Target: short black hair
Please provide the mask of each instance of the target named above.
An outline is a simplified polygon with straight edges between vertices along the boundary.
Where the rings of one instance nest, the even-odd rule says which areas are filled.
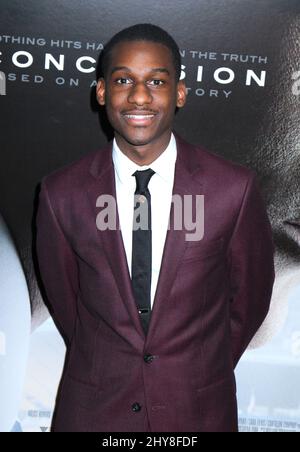
[[[160,27],[149,23],[142,23],[124,29],[119,32],[110,39],[105,46],[100,56],[99,67],[99,77],[106,77],[110,62],[110,59],[113,48],[119,43],[129,41],[145,41],[157,43],[164,45],[169,49],[172,55],[176,76],[176,80],[179,81],[181,74],[181,57],[179,48],[175,40],[170,34]]]

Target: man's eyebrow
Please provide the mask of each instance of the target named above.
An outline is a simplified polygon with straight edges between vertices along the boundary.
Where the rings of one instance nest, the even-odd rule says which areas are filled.
[[[116,66],[115,68],[114,66],[110,72],[112,75],[115,72],[123,70],[123,71],[130,72],[130,68],[129,68],[125,66]]]
[[[112,75],[114,72],[121,71],[131,72],[131,69],[125,66],[116,66],[114,67],[113,67],[110,73]],[[150,73],[165,73],[169,75],[170,75],[170,73],[168,69],[161,67],[157,68],[155,68],[151,69]]]
[[[160,68],[155,68],[150,71],[154,73],[158,72],[165,73],[169,75],[170,75],[170,73],[168,69],[162,67]]]

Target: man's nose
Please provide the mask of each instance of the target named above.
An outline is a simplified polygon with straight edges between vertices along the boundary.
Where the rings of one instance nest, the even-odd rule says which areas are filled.
[[[130,103],[134,103],[137,105],[142,105],[151,103],[153,99],[150,91],[147,86],[143,83],[137,83],[137,84],[133,86],[130,92],[130,94],[128,98],[128,102]]]

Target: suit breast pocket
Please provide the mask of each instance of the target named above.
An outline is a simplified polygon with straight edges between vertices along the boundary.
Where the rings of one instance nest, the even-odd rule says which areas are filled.
[[[215,240],[195,242],[188,242],[182,261],[185,263],[197,261],[206,259],[213,256],[221,255],[224,251],[224,240],[221,236],[221,238]]]

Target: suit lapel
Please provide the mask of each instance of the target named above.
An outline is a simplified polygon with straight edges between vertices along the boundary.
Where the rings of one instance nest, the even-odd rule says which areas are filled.
[[[122,236],[119,225],[118,209],[116,221],[117,230],[97,231],[111,269],[122,300],[139,335],[131,338],[135,341],[137,337],[142,341],[140,345],[142,347],[145,340],[145,335],[140,320],[133,293]],[[170,227],[167,233],[159,278],[148,332],[146,340],[150,341],[159,320],[162,307],[168,302],[168,297],[175,279],[178,267],[187,245],[185,238],[186,231],[184,227],[180,230],[174,230],[174,204],[172,203],[170,215]],[[198,171],[199,167],[194,147],[188,144],[175,134],[177,145],[177,159],[175,167],[175,173],[173,193],[182,197],[192,193],[202,194],[202,183],[197,178],[195,186],[194,174]],[[115,176],[112,158],[112,142],[107,147],[98,152],[91,166],[90,171],[94,178],[88,191],[88,196],[95,213],[95,219],[100,210],[96,206],[96,199],[102,194],[110,195],[116,200]]]
[[[154,301],[149,328],[147,336],[147,343],[151,340],[152,336],[157,329],[157,324],[159,323],[161,310],[168,302],[168,297],[175,279],[178,267],[183,256],[187,243],[185,235],[188,232],[184,227],[180,230],[174,230],[174,203],[172,203],[170,215],[170,226],[166,238],[159,278]],[[202,195],[203,184],[197,179],[195,187],[195,181],[192,174],[197,173],[199,167],[199,163],[196,158],[195,151],[193,147],[184,141],[176,134],[175,135],[177,146],[177,159],[175,169],[175,174],[173,191],[173,195],[179,195],[182,200],[185,195],[190,195],[196,192]]]
[[[135,330],[140,334],[137,336],[133,333],[132,339],[136,342],[138,336],[141,343],[141,347],[143,347],[144,335],[131,286],[131,282],[123,240],[119,225],[119,218],[117,209],[116,230],[111,230],[107,229],[103,231],[96,231],[101,242],[116,283],[121,298],[135,327]],[[88,196],[95,213],[95,220],[100,208],[96,208],[96,200],[102,194],[112,196],[116,201],[115,174],[112,159],[112,144],[109,144],[107,147],[100,151],[93,162],[90,171],[95,178],[88,192]]]

